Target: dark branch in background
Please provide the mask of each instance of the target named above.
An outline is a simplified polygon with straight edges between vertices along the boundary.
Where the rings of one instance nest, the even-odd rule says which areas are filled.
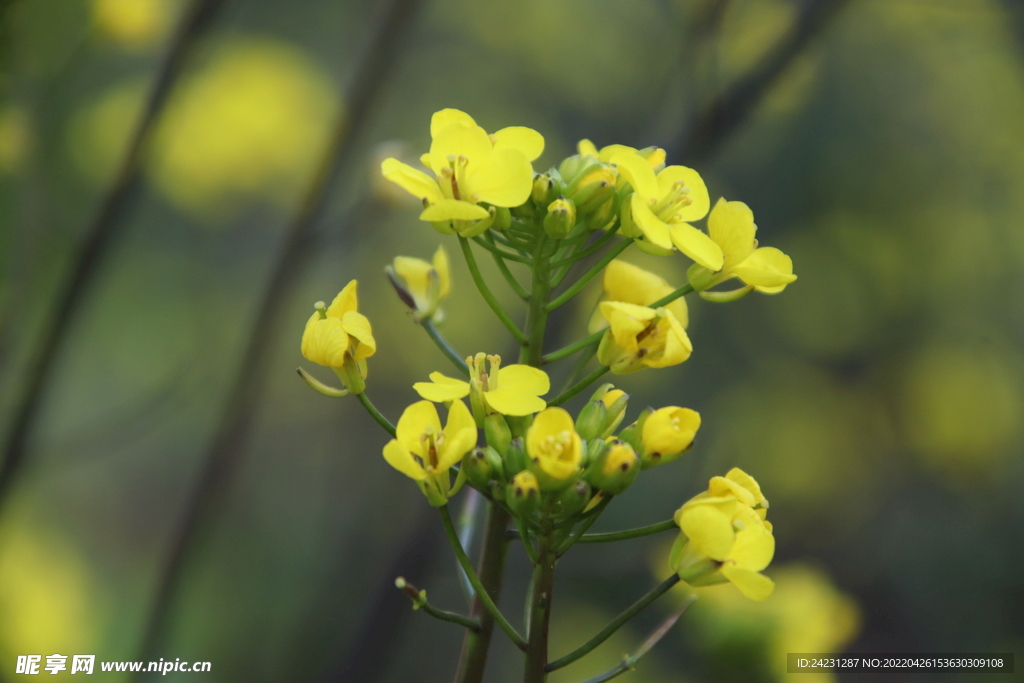
[[[200,532],[217,511],[228,485],[240,462],[252,418],[264,385],[264,373],[260,372],[273,345],[276,324],[309,251],[310,233],[325,206],[337,178],[352,158],[356,142],[365,128],[380,88],[404,44],[405,33],[420,2],[416,0],[394,0],[386,9],[374,32],[348,89],[331,138],[300,207],[286,232],[279,257],[268,280],[247,337],[247,346],[226,401],[224,412],[203,463],[181,523],[174,534],[163,570],[158,577],[153,605],[140,647],[138,660],[147,660],[155,658],[173,604],[178,595],[184,567],[198,544]]]
[[[67,337],[65,333],[89,292],[105,256],[116,236],[125,212],[139,185],[142,161],[155,123],[193,47],[205,32],[223,0],[195,0],[186,11],[168,51],[158,70],[152,91],[128,145],[123,162],[93,221],[86,230],[67,279],[60,287],[56,304],[46,320],[39,340],[33,346],[37,350],[28,363],[27,384],[17,405],[4,447],[3,461],[0,465],[0,505],[5,500],[15,476],[23,462],[28,438],[34,425],[50,376]]]
[[[1024,59],[1024,0],[1000,0],[1007,18],[1007,21],[1013,32],[1016,41],[1020,59]]]
[[[741,77],[718,96],[701,112],[688,130],[669,148],[670,158],[684,160],[689,166],[711,157],[722,143],[744,123],[789,66],[849,0],[807,0],[800,9],[789,31],[751,72]]]

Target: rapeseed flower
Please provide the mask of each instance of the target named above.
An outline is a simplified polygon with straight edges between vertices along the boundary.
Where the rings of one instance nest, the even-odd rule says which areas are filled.
[[[576,431],[573,419],[568,412],[561,408],[548,408],[537,414],[527,433],[526,441],[527,453],[534,466],[531,470],[537,475],[542,489],[558,488],[564,484],[568,484],[579,471],[583,455],[582,439]]]
[[[645,367],[658,368],[672,366],[683,362],[688,359],[692,351],[692,345],[685,331],[673,313],[666,308],[652,309],[648,307],[613,301],[607,301],[600,304],[600,311],[610,327],[602,339],[598,351],[598,360],[616,374],[629,374]]]
[[[519,364],[501,367],[501,358],[495,355],[489,356],[482,353],[466,359],[470,369],[470,382],[446,376],[439,372],[434,372],[429,375],[431,382],[418,382],[412,386],[422,398],[435,402],[445,402],[470,396],[474,406],[474,412],[479,412],[476,403],[480,402],[479,411],[483,413],[478,420],[482,422],[484,415],[495,412],[512,416],[525,416],[544,410],[546,403],[540,396],[550,391],[550,381],[546,373],[537,368]]]
[[[610,262],[604,271],[602,301],[615,301],[644,306],[648,306],[676,290],[662,277],[624,261],[617,259]],[[684,329],[688,327],[688,309],[684,297],[680,297],[665,306],[674,316]],[[600,310],[596,308],[588,325],[588,332],[592,333],[609,326]]]
[[[350,392],[358,394],[364,390],[367,373],[366,359],[375,354],[376,344],[369,319],[358,312],[357,280],[352,280],[335,298],[328,308],[321,301],[315,306],[316,310],[306,323],[301,343],[301,353],[307,360],[333,369]]]
[[[400,256],[395,258],[392,265],[385,267],[388,277],[402,301],[411,309],[417,322],[427,319],[439,321],[444,317],[439,308],[440,302],[450,293],[451,281],[448,255],[443,246],[439,246],[431,262],[416,258]]]
[[[778,249],[771,247],[759,247],[755,235],[757,229],[752,212],[746,204],[736,201],[727,201],[723,198],[717,202],[708,219],[708,229],[710,237],[722,250],[724,259],[722,268],[712,276],[706,288],[733,278],[739,278],[747,287],[764,293],[773,294],[783,291],[787,285],[798,278],[793,273],[793,266],[791,258]]]

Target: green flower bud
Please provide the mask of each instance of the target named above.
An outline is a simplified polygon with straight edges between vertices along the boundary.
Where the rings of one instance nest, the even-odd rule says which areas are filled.
[[[526,469],[529,462],[523,437],[516,437],[510,443],[508,447],[503,461],[504,465],[503,469],[507,478],[510,478],[522,471]]]
[[[643,426],[649,416],[654,412],[654,408],[648,407],[643,410],[636,421],[623,430],[619,435],[619,439],[625,441],[631,445],[637,453],[643,456],[644,451],[643,448],[642,434]]]
[[[516,475],[507,486],[506,493],[506,502],[513,513],[520,517],[527,516],[534,512],[539,504],[540,496],[540,489],[536,478],[530,471],[522,471]]]
[[[502,415],[494,413],[485,417],[484,422],[484,429],[487,442],[498,454],[505,455],[512,439],[511,430]]]
[[[503,232],[511,226],[511,213],[509,209],[505,207],[495,207],[495,216],[493,224],[491,226],[492,229],[498,232]]]
[[[553,201],[563,193],[564,189],[564,185],[557,171],[553,169],[545,174],[535,176],[531,198],[534,203],[538,208],[542,209],[546,207]]]
[[[584,439],[589,441],[597,437],[603,432],[608,421],[608,413],[607,408],[602,400],[592,400],[585,405],[578,415],[575,424],[577,433]]]
[[[544,220],[544,229],[548,236],[554,239],[561,239],[569,235],[576,223],[576,207],[572,200],[560,197],[547,205],[548,212]]]
[[[527,415],[525,416],[505,416],[505,419],[511,430],[513,437],[524,437],[532,424],[533,420],[533,415]]]
[[[556,500],[556,514],[561,517],[570,517],[582,511],[590,500],[592,491],[590,486],[586,481],[578,480],[570,487],[561,492]]]
[[[462,465],[462,469],[471,485],[480,490],[487,490],[491,480],[495,478],[493,465],[491,461],[487,456],[485,449],[481,448],[476,448],[466,453],[463,458]]]
[[[593,230],[599,230],[608,228],[613,222],[618,215],[619,207],[616,198],[615,193],[596,210],[583,212],[584,221],[588,229]]]
[[[600,165],[598,161],[595,157],[577,154],[566,158],[561,163],[558,168],[558,172],[561,178],[568,186],[577,181],[587,171]]]
[[[612,390],[603,396],[603,401],[607,407],[608,420],[605,428],[601,435],[603,437],[610,436],[621,423],[625,415],[626,408],[628,407],[629,395],[619,390]]]
[[[602,451],[598,457],[591,461],[586,470],[585,476],[591,485],[600,490],[612,495],[619,495],[634,482],[641,469],[640,460],[631,445],[621,440],[614,440],[609,444],[608,448]]]

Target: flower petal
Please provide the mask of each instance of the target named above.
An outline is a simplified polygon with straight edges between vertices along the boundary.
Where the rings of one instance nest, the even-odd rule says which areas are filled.
[[[708,231],[711,238],[720,246],[724,256],[724,268],[728,269],[740,263],[754,251],[756,227],[752,212],[746,204],[721,198],[716,204],[708,219]]]
[[[418,382],[413,385],[414,390],[424,399],[435,402],[445,402],[457,400],[469,395],[470,387],[467,382],[447,377],[437,372],[430,374],[431,382]]]
[[[484,129],[479,126],[465,122],[456,122],[443,127],[433,138],[429,153],[431,158],[431,167],[435,169],[448,165],[449,157],[466,156],[469,160],[485,157],[491,153],[493,148],[492,142]]]
[[[690,205],[684,207],[677,212],[681,221],[691,221],[698,220],[706,215],[710,206],[709,194],[706,185],[697,171],[683,166],[676,165],[667,167],[658,174],[657,179],[660,195],[663,196],[668,193],[677,181],[684,181],[689,191]]]
[[[669,227],[654,214],[648,204],[639,193],[634,193],[631,197],[630,209],[633,221],[643,234],[646,239],[654,245],[663,249],[672,249],[673,244]]]
[[[676,223],[669,226],[672,243],[683,253],[700,265],[713,271],[719,271],[724,266],[724,257],[721,248],[705,233],[686,223]]]
[[[735,534],[731,518],[716,505],[694,505],[683,509],[678,521],[680,527],[690,540],[691,545],[702,554],[719,561],[724,560],[732,549],[735,542]]]
[[[759,602],[767,599],[774,591],[774,581],[763,575],[728,563],[723,565],[720,571],[746,597]]]
[[[484,392],[484,396],[487,403],[494,410],[504,415],[515,416],[526,416],[544,410],[547,402],[537,396],[509,387],[499,386],[496,390]]]
[[[439,297],[444,299],[450,292],[451,286],[451,282],[449,260],[447,253],[443,245],[440,245],[433,256],[433,266],[438,274],[439,280]]]
[[[354,354],[354,359],[358,361],[374,355],[376,348],[376,343],[372,333],[371,324],[365,316],[355,311],[348,311],[342,319],[342,326],[348,334],[358,340],[359,342]]]
[[[431,120],[430,129],[431,137],[434,138],[445,128],[454,123],[461,123],[473,126],[477,124],[471,116],[459,110],[451,108],[445,108],[433,114]]]
[[[413,403],[404,410],[396,425],[396,438],[403,447],[422,458],[426,455],[421,435],[430,427],[436,435],[442,431],[439,417],[434,404],[429,401],[425,400]]]
[[[728,559],[740,567],[753,571],[759,571],[768,566],[774,556],[775,546],[775,539],[757,513],[750,508],[742,505],[733,521],[742,523],[743,527],[736,534],[734,546],[728,555]]]
[[[638,347],[635,337],[647,327],[649,321],[656,317],[657,313],[648,307],[619,302],[601,302],[600,307],[601,313],[609,323],[611,331],[617,345],[631,351],[636,351]]]
[[[390,181],[395,183],[415,197],[433,202],[441,200],[443,195],[435,179],[416,169],[393,158],[389,158],[382,161],[381,168],[383,177]]]
[[[791,258],[776,248],[770,247],[763,247],[756,250],[741,263],[732,270],[742,280],[756,289],[765,293],[777,293],[783,290],[787,284],[798,278],[792,273],[792,262]]]
[[[453,199],[442,199],[424,209],[419,218],[426,221],[437,222],[453,220],[478,220],[488,217],[489,213],[486,209],[471,202]]]
[[[358,310],[358,297],[357,292],[358,284],[357,280],[351,280],[334,299],[326,312],[326,316],[341,319],[346,312]]]
[[[664,309],[659,309],[665,312],[664,318],[660,321],[659,325],[665,325],[669,328],[665,338],[665,347],[663,353],[659,356],[648,356],[644,362],[649,367],[656,368],[672,366],[686,361],[692,353],[692,343],[685,331],[672,313]]]
[[[642,198],[646,200],[661,198],[655,174],[647,160],[635,153],[620,152],[612,157],[610,161],[617,166],[619,172]]]
[[[304,357],[311,362],[334,368],[343,366],[345,355],[348,351],[349,339],[340,319],[331,317],[321,319],[317,311],[308,323],[302,339],[301,350]]]
[[[503,149],[498,150],[486,157],[472,160],[467,168],[463,190],[468,198],[502,207],[514,207],[523,204],[529,197],[532,190],[533,170],[529,160],[519,149]]]
[[[638,150],[636,148],[619,144],[612,144],[606,146],[601,149],[598,155],[599,160],[603,162],[610,162],[617,154],[636,154]]]
[[[424,469],[416,460],[410,452],[396,439],[393,439],[387,443],[383,449],[383,455],[386,461],[395,469],[409,477],[417,481],[422,481],[426,480],[428,475]]]
[[[498,386],[512,388],[518,391],[538,396],[546,394],[550,389],[550,379],[545,372],[537,368],[525,365],[512,364],[508,366],[500,367],[498,375]]]
[[[523,153],[531,162],[539,157],[544,150],[545,142],[543,136],[537,131],[527,127],[514,126],[501,129],[493,134],[495,151],[506,149],[516,149]]]
[[[595,145],[588,139],[581,139],[577,145],[577,150],[580,155],[598,157],[599,153]]]

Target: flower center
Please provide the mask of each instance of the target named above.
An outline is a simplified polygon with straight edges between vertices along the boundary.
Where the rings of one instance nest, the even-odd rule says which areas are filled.
[[[558,460],[566,460],[570,456],[569,451],[572,441],[572,433],[568,430],[564,430],[555,434],[549,434],[544,438],[542,448],[543,452],[549,457]]]
[[[692,203],[693,199],[689,196],[690,190],[684,181],[680,179],[674,182],[672,186],[666,194],[658,201],[653,204],[652,211],[658,218],[667,223],[680,222],[681,218],[675,214],[679,211]]]

